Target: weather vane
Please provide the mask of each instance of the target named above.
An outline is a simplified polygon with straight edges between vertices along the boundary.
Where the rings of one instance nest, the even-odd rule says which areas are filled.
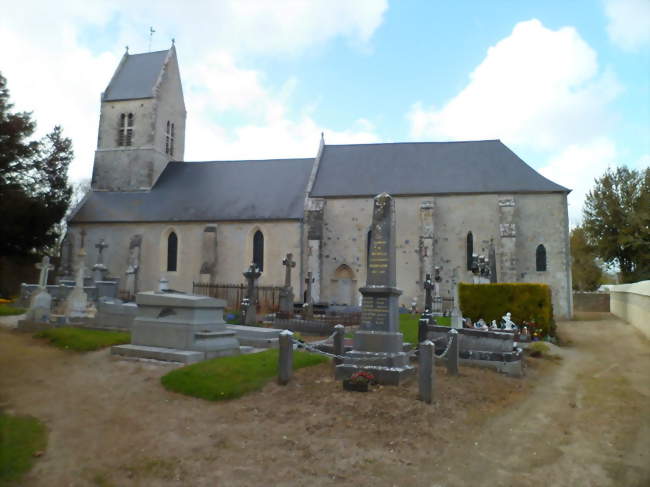
[[[153,35],[156,31],[152,28],[154,27],[150,27],[149,34],[150,34],[149,43],[149,52],[151,52],[151,48]]]

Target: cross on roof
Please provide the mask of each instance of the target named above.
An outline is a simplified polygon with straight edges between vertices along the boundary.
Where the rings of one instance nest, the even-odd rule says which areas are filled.
[[[50,270],[54,270],[54,266],[50,264],[49,256],[44,256],[41,262],[35,264],[35,267],[40,270],[39,285],[41,288],[45,288],[47,286],[48,274]]]

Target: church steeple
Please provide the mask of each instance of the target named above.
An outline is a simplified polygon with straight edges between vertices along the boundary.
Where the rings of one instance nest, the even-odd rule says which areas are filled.
[[[130,55],[127,49],[101,98],[101,109],[97,147],[93,172],[92,186],[94,190],[127,191],[147,190],[152,187],[170,160],[183,160],[186,113],[175,46],[173,44],[169,50]]]

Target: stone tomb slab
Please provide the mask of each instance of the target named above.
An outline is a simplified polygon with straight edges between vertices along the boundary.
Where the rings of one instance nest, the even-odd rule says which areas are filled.
[[[151,291],[140,293],[136,296],[138,310],[132,326],[132,342],[130,347],[120,346],[112,347],[112,354],[135,356],[139,349],[143,358],[151,358],[152,348],[157,348],[160,356],[175,350],[191,351],[202,353],[202,360],[223,356],[240,354],[240,345],[235,333],[227,328],[222,316],[226,301],[203,296]]]

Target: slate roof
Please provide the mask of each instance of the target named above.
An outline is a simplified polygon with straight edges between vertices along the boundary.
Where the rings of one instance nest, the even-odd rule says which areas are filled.
[[[303,215],[304,193],[314,160],[314,158],[249,161],[180,162],[169,162],[152,190],[144,192],[116,192],[92,191],[71,219],[71,223],[194,221],[219,221],[301,219]]]
[[[470,193],[567,192],[571,191],[545,178],[529,166],[499,140],[480,141],[366,144],[350,145],[325,145],[322,155],[318,172],[311,193],[312,197],[343,196],[373,196],[382,192],[387,192],[392,195]]]
[[[127,54],[121,63],[104,93],[103,100],[108,101],[149,98],[153,97],[153,89],[159,77],[169,50],[130,55]]]

